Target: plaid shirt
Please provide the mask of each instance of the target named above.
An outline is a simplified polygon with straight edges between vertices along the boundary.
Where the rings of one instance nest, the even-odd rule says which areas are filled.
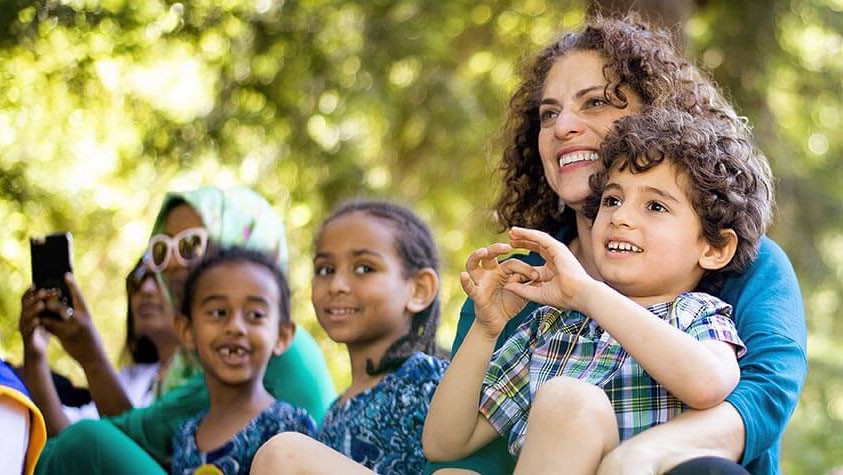
[[[593,321],[589,322],[579,337],[562,374],[559,369],[569,345],[586,317],[578,312],[545,306],[536,310],[494,354],[484,379],[479,410],[502,436],[508,437],[510,452],[516,457],[523,446],[532,398],[541,384],[560,374],[592,383],[604,389],[615,411],[621,440],[625,440],[648,428],[666,421],[688,408],[648,375],[643,368],[606,332]],[[717,340],[730,343],[739,348],[738,358],[746,351],[730,316],[732,307],[715,297],[701,293],[683,293],[672,302],[651,305],[647,310],[698,340]]]

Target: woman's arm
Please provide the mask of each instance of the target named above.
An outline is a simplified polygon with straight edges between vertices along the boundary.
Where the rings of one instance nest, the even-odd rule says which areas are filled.
[[[69,421],[62,411],[61,403],[46,358],[46,351],[49,340],[49,335],[42,325],[40,316],[46,308],[47,291],[30,287],[23,295],[21,301],[21,313],[18,327],[23,339],[24,349],[24,359],[21,371],[21,377],[30,393],[31,399],[41,411],[44,417],[48,435],[52,436],[58,433],[68,425]]]
[[[623,442],[611,452],[605,456],[599,468],[598,475],[617,475],[646,473],[663,473],[684,461],[703,456],[713,456],[735,461],[739,459],[743,446],[743,428],[739,414],[729,403],[724,402],[714,407],[703,411],[690,410],[681,414],[667,423],[655,426]]]
[[[133,407],[108,358],[99,334],[94,326],[81,293],[72,276],[67,273],[65,280],[71,292],[73,301],[73,315],[63,320],[46,318],[41,320],[42,325],[59,339],[63,347],[82,367],[85,373],[91,395],[101,416],[113,416],[118,415]],[[54,299],[47,302],[47,309],[64,316],[66,309],[59,300]]]
[[[797,404],[807,371],[805,318],[801,292],[795,273],[786,255],[777,244],[765,237],[762,241],[757,259],[745,272],[727,281],[719,297],[734,306],[736,327],[747,348],[747,353],[740,361],[741,379],[736,389],[726,399],[740,414],[745,430],[745,443],[741,463],[751,471],[763,471],[778,466],[779,441]]]

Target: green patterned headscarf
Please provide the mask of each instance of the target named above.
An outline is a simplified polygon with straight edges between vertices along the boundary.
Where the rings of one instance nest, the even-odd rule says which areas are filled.
[[[207,231],[210,244],[221,247],[238,246],[266,253],[274,257],[279,268],[286,274],[288,269],[288,252],[283,222],[267,201],[255,192],[245,187],[238,187],[226,189],[209,186],[186,192],[170,192],[166,194],[153,228],[152,236],[164,233],[164,226],[169,212],[179,205],[186,204],[192,207],[200,217]],[[173,357],[164,379],[157,390],[158,396],[185,383],[189,379],[202,371],[196,356],[180,350]]]
[[[277,265],[286,274],[288,267],[288,253],[284,225],[277,213],[263,197],[248,188],[238,187],[224,189],[209,186],[186,192],[170,192],[166,194],[151,235],[162,234],[167,216],[172,209],[181,204],[189,204],[199,215],[209,234],[209,242],[221,247],[238,246],[266,253],[275,257]]]

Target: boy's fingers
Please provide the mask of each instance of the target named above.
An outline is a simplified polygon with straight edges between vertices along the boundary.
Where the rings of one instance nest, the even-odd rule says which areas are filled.
[[[479,264],[487,252],[486,248],[481,248],[476,250],[470,254],[466,261],[466,271],[470,272],[475,269],[479,267]]]
[[[474,283],[467,272],[460,272],[460,282],[463,289],[466,293],[470,295],[473,293],[473,289]]]
[[[510,282],[523,283],[539,278],[539,273],[530,265],[517,259],[510,259],[500,264],[503,269],[510,275]]]

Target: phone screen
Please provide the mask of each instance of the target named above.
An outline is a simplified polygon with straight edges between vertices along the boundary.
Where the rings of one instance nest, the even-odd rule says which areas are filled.
[[[72,237],[70,233],[55,233],[42,237],[34,237],[30,239],[30,244],[33,282],[36,288],[43,289],[57,289],[60,293],[59,299],[68,307],[72,307],[72,300],[69,289],[64,280],[65,273],[72,272]]]

